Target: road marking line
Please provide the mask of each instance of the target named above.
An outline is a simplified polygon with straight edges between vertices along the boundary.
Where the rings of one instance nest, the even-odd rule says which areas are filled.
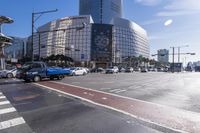
[[[153,122],[147,119],[142,118],[127,112],[122,110],[117,109],[113,107],[98,103],[95,102],[91,100],[75,95],[62,91],[49,87],[47,87],[47,86],[36,83],[34,83],[35,85],[45,88],[61,93],[69,96],[74,97],[79,99],[90,103],[95,105],[103,107],[109,109],[119,112],[126,115],[130,116],[134,118],[142,121],[145,122],[155,125],[156,125],[163,128],[171,130],[175,132],[187,133],[189,133],[182,130],[177,129],[166,126],[155,122]],[[109,92],[108,94],[110,94]]]
[[[116,91],[115,93],[119,93],[127,91],[128,90],[118,90],[120,91]]]
[[[0,99],[5,99],[7,97],[3,96],[0,96]]]
[[[2,101],[1,103],[0,101],[0,105],[4,105],[9,104],[11,103],[8,101]]]
[[[103,101],[104,100],[108,99],[106,97],[102,97]]]
[[[17,110],[13,107],[9,107],[11,108],[1,109],[0,110],[0,114],[4,114],[14,112]]]
[[[120,90],[122,89],[114,89],[112,90],[108,91],[110,92],[115,92]]]
[[[0,122],[0,130],[6,129],[12,127],[19,125],[24,124],[26,123],[24,119],[21,117],[17,117],[19,118],[11,119],[6,121]]]

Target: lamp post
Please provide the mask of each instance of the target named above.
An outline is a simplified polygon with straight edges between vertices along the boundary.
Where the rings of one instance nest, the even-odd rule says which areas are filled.
[[[35,23],[42,15],[48,13],[57,12],[58,10],[57,8],[56,10],[52,10],[39,12],[33,12],[32,15],[32,37],[31,35],[32,39],[31,37],[32,43],[32,61],[34,60],[33,47],[33,43],[34,45],[33,40],[34,40],[33,37],[34,33]],[[37,15],[39,15],[36,19],[35,16]]]
[[[178,63],[180,63],[180,49],[185,47],[189,47],[189,45],[182,45],[184,46],[180,46],[176,47],[178,48]]]

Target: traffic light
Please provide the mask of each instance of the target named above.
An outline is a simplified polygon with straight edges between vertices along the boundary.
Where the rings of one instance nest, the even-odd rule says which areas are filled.
[[[2,36],[0,36],[0,43],[11,43],[12,41],[12,39],[8,37]]]

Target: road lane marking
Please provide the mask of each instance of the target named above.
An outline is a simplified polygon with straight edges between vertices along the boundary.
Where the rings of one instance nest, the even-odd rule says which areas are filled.
[[[0,105],[4,105],[9,104],[11,103],[8,101],[2,101],[1,103],[0,101]]]
[[[14,112],[17,110],[13,107],[9,107],[11,108],[0,109],[0,115],[3,114]]]
[[[7,97],[3,96],[0,96],[0,99],[5,99]]]
[[[109,92],[115,92],[120,90],[122,89],[112,89],[114,90],[109,90]]]
[[[13,119],[11,119],[6,121],[0,122],[0,130],[6,129],[12,127],[20,125],[25,124],[25,120],[21,117]]]
[[[159,123],[154,122],[144,118],[139,117],[128,112],[115,108],[110,106],[95,102],[91,100],[84,98],[83,97],[68,93],[60,90],[54,89],[54,88],[43,85],[36,83],[34,83],[35,85],[45,88],[52,90],[56,92],[58,92],[69,96],[74,97],[79,99],[90,103],[95,105],[103,107],[109,109],[119,112],[126,115],[130,116],[134,118],[142,121],[145,122],[149,123],[153,125],[157,125],[159,127],[164,128],[170,132],[175,132],[188,133],[188,132],[181,130],[177,129],[167,126],[164,125]],[[67,84],[62,83],[65,85]],[[70,84],[69,86],[71,86]],[[110,94],[109,92],[108,94]],[[117,94],[116,96],[118,96]]]
[[[115,93],[119,93],[127,91],[128,90],[121,90],[114,92]]]

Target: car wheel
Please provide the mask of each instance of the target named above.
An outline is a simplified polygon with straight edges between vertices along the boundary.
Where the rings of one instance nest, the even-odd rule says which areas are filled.
[[[33,81],[35,82],[39,82],[41,79],[41,77],[39,76],[34,76]]]
[[[13,74],[12,73],[8,73],[6,77],[9,78],[13,78]]]
[[[85,71],[83,74],[84,75],[86,75]]]
[[[76,74],[74,73],[72,73],[72,76],[76,76]]]
[[[54,80],[54,77],[52,76],[51,75],[50,80]]]
[[[57,80],[61,80],[65,77],[63,75],[58,75]]]

